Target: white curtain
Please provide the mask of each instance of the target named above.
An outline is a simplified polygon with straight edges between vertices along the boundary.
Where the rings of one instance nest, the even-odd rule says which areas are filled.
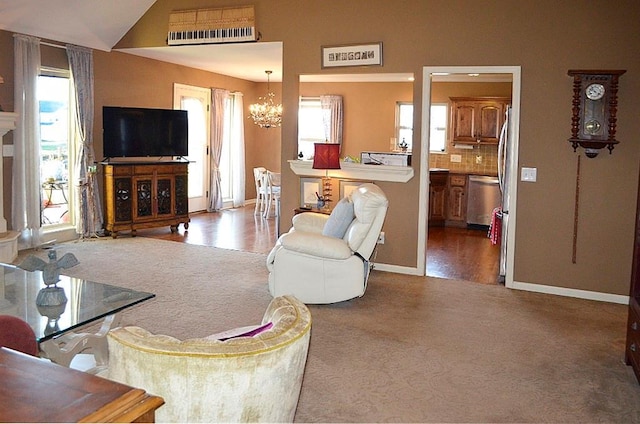
[[[224,137],[225,100],[230,96],[229,90],[217,89],[212,89],[212,103],[210,147],[210,168],[211,170],[209,202],[207,208],[208,213],[222,209],[223,203],[220,180],[220,173],[219,168]]]
[[[243,108],[243,97],[242,93],[236,92],[231,94],[232,101],[231,120],[231,133],[229,138],[231,145],[232,192],[233,207],[240,207],[245,205],[245,150]]]
[[[77,232],[84,237],[94,236],[102,229],[103,219],[96,175],[96,166],[93,141],[94,105],[94,89],[93,60],[92,49],[70,45],[66,45],[70,70],[75,90],[75,112],[76,131],[72,133],[76,138],[72,145],[77,146],[75,177],[78,189],[78,196],[80,203],[80,216],[77,223]]]
[[[336,95],[321,95],[320,97],[322,112],[323,110],[323,123],[325,131],[325,139],[330,143],[342,145],[343,133],[343,101],[342,96]]]
[[[19,248],[31,248],[40,245],[42,232],[41,221],[40,145],[39,108],[37,97],[37,83],[41,65],[40,50],[40,39],[17,34],[14,37],[14,89],[15,111],[18,115],[17,125],[14,131],[14,150],[12,184],[12,225],[14,230],[20,232]]]

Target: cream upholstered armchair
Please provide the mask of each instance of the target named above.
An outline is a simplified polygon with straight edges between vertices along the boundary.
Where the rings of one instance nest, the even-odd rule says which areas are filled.
[[[267,308],[261,326],[238,329],[199,339],[179,340],[169,336],[152,334],[138,327],[124,327],[113,330],[108,334],[109,352],[109,367],[106,377],[134,387],[143,388],[149,393],[163,397],[166,404],[156,411],[156,420],[160,422],[293,422],[301,387],[310,338],[311,316],[307,307],[292,296],[274,298]]]
[[[377,186],[371,183],[366,183],[361,185],[348,196],[337,203],[330,216],[311,212],[294,215],[293,226],[289,232],[281,236],[267,258],[267,267],[269,271],[269,291],[274,296],[292,294],[304,303],[315,304],[335,303],[362,296],[365,292],[370,268],[370,259],[375,248],[388,209],[388,201],[383,191]]]

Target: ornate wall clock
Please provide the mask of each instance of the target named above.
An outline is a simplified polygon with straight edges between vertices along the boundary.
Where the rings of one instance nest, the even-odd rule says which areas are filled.
[[[616,133],[618,78],[627,71],[624,70],[569,70],[568,75],[574,77],[573,91],[571,136],[570,140],[575,152],[579,146],[584,148],[586,156],[591,158],[596,157],[600,149],[607,147],[610,153],[618,142],[615,138]]]

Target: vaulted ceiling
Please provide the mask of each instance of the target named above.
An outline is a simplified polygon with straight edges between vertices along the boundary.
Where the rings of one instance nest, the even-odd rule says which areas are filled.
[[[79,45],[105,51],[111,51],[120,40],[154,4],[156,0],[0,0],[0,29],[39,37],[45,39]],[[117,50],[127,53],[257,82],[265,82],[267,78],[265,70],[273,71],[270,77],[272,82],[282,81],[282,42],[257,42],[251,43],[218,44],[130,48]],[[348,74],[344,75],[334,74],[309,76],[303,77],[305,81],[343,81],[406,81],[413,76],[409,74]],[[446,80],[451,77],[437,77]],[[462,75],[464,81],[468,77]],[[455,80],[461,80],[459,75]]]
[[[60,42],[79,45],[109,52],[149,9],[156,0],[0,0],[0,29],[39,37]],[[122,49],[123,52],[187,66],[252,81],[266,81],[265,70],[272,70],[271,81],[281,81],[282,43],[263,43],[220,44]]]

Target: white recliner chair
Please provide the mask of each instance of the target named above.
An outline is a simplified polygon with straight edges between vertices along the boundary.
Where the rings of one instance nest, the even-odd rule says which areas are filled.
[[[339,302],[362,296],[365,292],[368,278],[371,267],[369,262],[376,245],[388,208],[388,201],[383,191],[377,186],[371,183],[366,183],[361,185],[347,197],[338,203],[330,216],[318,213],[309,212],[295,215],[293,219],[293,226],[289,232],[281,236],[267,258],[267,267],[269,271],[269,289],[272,296],[293,295],[306,304],[323,304]]]

